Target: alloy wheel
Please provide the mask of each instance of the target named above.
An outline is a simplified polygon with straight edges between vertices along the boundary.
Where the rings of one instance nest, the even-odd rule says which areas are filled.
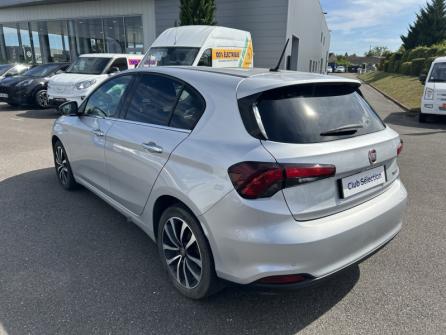
[[[176,217],[172,217],[168,219],[163,228],[162,239],[162,246],[166,262],[170,272],[179,284],[185,288],[192,289],[198,286],[202,277],[202,258],[199,245],[193,232],[189,225],[183,219]]]
[[[63,185],[67,185],[69,181],[69,175],[68,164],[64,150],[62,146],[57,146],[55,150],[55,159],[57,174],[59,179]]]
[[[37,93],[36,98],[37,103],[40,107],[44,108],[48,106],[48,97],[47,92],[46,90],[42,90]]]

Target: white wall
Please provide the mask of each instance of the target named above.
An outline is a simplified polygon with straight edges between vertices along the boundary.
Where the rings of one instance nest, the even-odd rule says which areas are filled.
[[[28,6],[0,9],[0,23],[45,20],[97,17],[137,15],[142,15],[144,38],[144,50],[148,48],[156,37],[155,28],[155,7],[154,0],[100,0],[96,1],[90,1],[43,5]]]
[[[293,33],[299,40],[298,70],[309,72],[310,60],[315,61],[318,69],[314,72],[321,72],[321,57],[323,61],[322,73],[326,71],[327,63],[327,57],[330,44],[330,35],[326,21],[325,16],[322,11],[319,0],[289,0],[287,31],[286,36],[291,39],[287,49],[287,55],[291,55],[291,42]],[[326,40],[321,42],[321,32]],[[284,63],[282,67],[285,67],[285,61]]]

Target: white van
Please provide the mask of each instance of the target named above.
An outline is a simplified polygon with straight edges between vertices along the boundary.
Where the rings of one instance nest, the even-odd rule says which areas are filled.
[[[419,115],[419,122],[426,122],[426,119],[429,114],[446,115],[446,57],[441,57],[434,60],[429,71],[427,76],[420,76],[420,79],[425,85],[421,103],[421,112]]]
[[[139,67],[166,66],[182,65],[187,66],[228,67],[236,67],[249,68],[253,67],[253,48],[251,36],[250,32],[230,28],[215,26],[205,26],[193,25],[191,26],[184,26],[167,29],[155,40],[145,55]]]
[[[66,72],[54,76],[49,80],[48,87],[48,95],[49,103],[53,105],[59,105],[64,102],[69,101],[75,101],[80,105],[85,98],[93,89],[107,78],[115,73],[129,69],[135,68],[142,59],[143,55],[119,54],[112,54],[86,54],[82,55],[73,63],[69,67]]]

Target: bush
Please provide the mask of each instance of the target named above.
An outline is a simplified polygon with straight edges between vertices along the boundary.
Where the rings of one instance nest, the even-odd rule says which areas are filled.
[[[425,58],[432,56],[430,53],[431,52],[430,50],[431,48],[423,46],[421,46],[408,51],[410,52],[409,53],[407,59],[409,61],[413,61],[414,59]]]
[[[388,60],[384,60],[383,65],[383,71],[385,72],[389,72],[389,67],[390,61]]]
[[[430,57],[425,60],[422,72],[423,73],[427,74],[429,72],[432,62],[437,58],[435,57]]]
[[[401,64],[400,69],[400,73],[406,75],[411,75],[412,69],[412,62],[405,62]]]
[[[419,76],[423,70],[426,59],[427,58],[416,58],[412,60],[411,73],[411,74],[415,76]]]

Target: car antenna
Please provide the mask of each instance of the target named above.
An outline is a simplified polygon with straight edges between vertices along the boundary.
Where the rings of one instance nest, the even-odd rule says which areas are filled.
[[[279,70],[279,68],[283,58],[285,52],[288,44],[289,42],[289,38],[288,38],[282,51],[281,55],[277,64],[274,68],[270,68],[270,72],[278,72]]]

